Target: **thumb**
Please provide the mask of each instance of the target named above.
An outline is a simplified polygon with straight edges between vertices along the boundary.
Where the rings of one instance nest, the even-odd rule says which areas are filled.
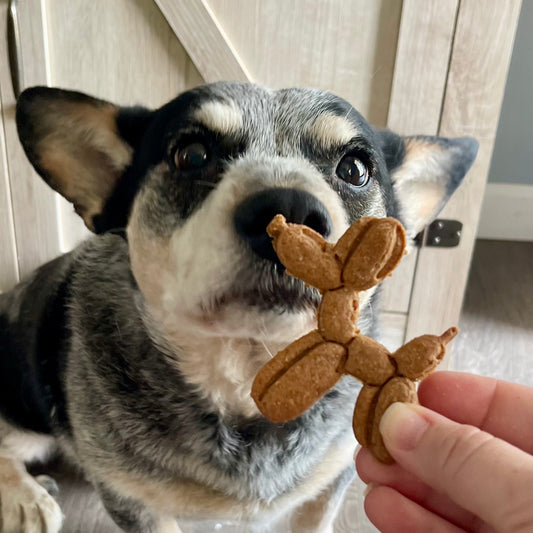
[[[389,452],[400,465],[438,492],[443,493],[460,506],[474,514],[499,531],[530,531],[533,523],[532,489],[533,485],[533,457],[510,444],[472,426],[459,424],[421,406],[396,402],[390,406],[381,418],[380,429],[384,442]]]

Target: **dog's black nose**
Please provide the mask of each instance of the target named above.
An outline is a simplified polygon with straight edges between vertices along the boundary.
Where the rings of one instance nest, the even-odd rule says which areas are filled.
[[[325,207],[315,196],[301,190],[286,188],[272,188],[260,192],[246,199],[236,210],[234,217],[235,226],[238,234],[244,238],[254,252],[261,257],[276,263],[280,263],[271,244],[271,239],[265,229],[276,214],[282,214],[288,222],[307,225],[326,238],[331,231],[331,220]]]

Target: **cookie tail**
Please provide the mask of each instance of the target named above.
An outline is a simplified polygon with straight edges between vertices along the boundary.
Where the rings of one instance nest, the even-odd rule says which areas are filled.
[[[451,327],[442,334],[439,338],[441,343],[445,345],[446,345],[457,335],[459,331],[457,327]]]

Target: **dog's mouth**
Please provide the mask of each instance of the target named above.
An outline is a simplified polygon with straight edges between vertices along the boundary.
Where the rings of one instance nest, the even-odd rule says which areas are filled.
[[[236,275],[233,283],[229,289],[214,296],[205,310],[212,313],[230,305],[253,309],[260,312],[273,312],[277,313],[298,312],[316,308],[320,300],[320,294],[316,289],[306,286],[304,282],[287,274],[284,268],[277,264],[265,261],[251,269],[242,269]]]

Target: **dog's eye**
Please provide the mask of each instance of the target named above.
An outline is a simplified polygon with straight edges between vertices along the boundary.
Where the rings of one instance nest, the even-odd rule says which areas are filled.
[[[201,142],[195,142],[177,149],[174,155],[174,162],[177,168],[181,170],[193,170],[200,169],[205,166],[209,158],[208,150]]]
[[[356,157],[354,155],[348,154],[342,158],[336,170],[337,176],[343,180],[357,187],[365,186],[369,179],[368,171],[364,164]]]

